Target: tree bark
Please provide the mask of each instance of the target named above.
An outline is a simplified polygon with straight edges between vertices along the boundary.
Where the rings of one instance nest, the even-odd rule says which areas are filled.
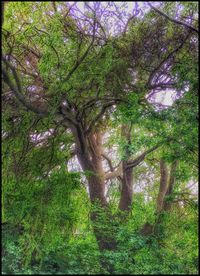
[[[160,180],[159,193],[158,191],[156,210],[157,217],[155,225],[152,225],[148,223],[145,223],[142,228],[140,232],[143,235],[149,235],[158,231],[159,233],[162,220],[162,212],[165,211],[170,210],[171,206],[171,202],[169,202],[166,198],[166,196],[168,196],[172,194],[175,181],[175,173],[178,162],[179,161],[174,161],[171,166],[170,175],[170,177],[168,177],[168,169],[166,164],[164,160],[160,159]]]
[[[88,172],[88,176],[87,174],[86,177],[88,181],[89,188],[89,192],[91,203],[94,203],[97,199],[101,204],[103,206],[107,206],[107,202],[105,196],[105,187],[104,180],[103,182],[101,175],[100,177],[100,172],[96,169],[90,160],[88,160],[88,158],[83,155],[79,154],[77,154],[78,159],[84,172]]]
[[[127,168],[127,162],[125,161],[123,161],[122,166],[123,173],[122,182],[122,188],[120,200],[119,207],[120,210],[125,211],[129,211],[131,207],[133,195],[133,189],[132,185],[133,177],[133,168]]]
[[[92,134],[88,137],[83,137],[84,141],[80,144],[80,136],[75,139],[79,141],[76,144],[77,157],[84,172],[88,172],[88,175],[86,175],[88,182],[89,188],[89,192],[91,203],[93,203],[97,200],[99,201],[102,206],[107,206],[107,202],[105,196],[105,190],[104,173],[102,164],[101,147],[101,140],[100,133],[96,134]]]
[[[157,200],[156,213],[158,214],[162,212],[163,208],[164,200],[168,187],[168,171],[167,166],[164,160],[161,160],[160,163],[160,183],[158,195]]]
[[[125,150],[125,160],[122,161],[122,175],[123,173],[122,180],[122,188],[119,205],[119,209],[122,211],[130,211],[131,206],[132,202],[133,194],[133,182],[132,184],[133,178],[133,167],[128,168],[129,159],[130,153],[128,147]],[[131,126],[126,125],[122,125],[121,131],[121,135],[128,143],[129,146],[131,143]]]
[[[167,197],[173,194],[173,190],[175,183],[175,179],[176,181],[175,175],[178,163],[178,160],[176,160],[172,163],[171,167],[169,181],[167,192],[166,191],[165,197],[163,208],[165,211],[169,211],[170,210],[172,205],[172,201],[169,201],[166,197]]]
[[[107,250],[114,250],[116,247],[116,243],[115,234],[112,228],[111,224],[112,216],[109,211],[107,201],[105,195],[105,180],[103,167],[102,162],[102,136],[99,130],[86,136],[81,129],[77,130],[77,127],[73,127],[72,131],[74,135],[76,144],[76,152],[78,159],[83,171],[87,173],[86,176],[88,183],[90,200],[92,204],[92,208],[90,216],[93,224],[93,228],[94,232],[100,251]],[[95,204],[97,204],[97,208]]]

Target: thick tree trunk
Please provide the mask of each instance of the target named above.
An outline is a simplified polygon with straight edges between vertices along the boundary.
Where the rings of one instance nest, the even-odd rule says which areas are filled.
[[[122,188],[120,200],[119,206],[120,210],[125,211],[129,211],[131,207],[133,194],[132,182],[133,178],[133,168],[127,168],[127,162],[125,161],[123,161],[122,168],[123,172],[122,183]]]
[[[77,156],[83,171],[88,172],[87,181],[88,179],[89,191],[91,203],[94,203],[96,200],[100,202],[101,206],[107,206],[107,202],[105,196],[105,190],[104,173],[102,164],[101,147],[101,136],[99,132],[98,134],[96,134],[90,135],[85,143],[87,145],[85,148],[84,152],[79,150],[77,150]]]
[[[128,168],[128,163],[130,155],[130,153],[128,147],[127,147],[124,154],[125,154],[125,159],[122,163],[122,175],[123,173],[122,180],[122,188],[120,200],[119,205],[119,209],[123,211],[130,211],[131,206],[132,202],[133,192],[133,182],[132,184],[133,178],[133,168]],[[127,125],[122,125],[121,131],[121,135],[128,143],[129,146],[131,143],[131,137],[130,133],[131,131],[131,127]]]
[[[96,200],[100,202],[102,206],[107,206],[107,202],[105,196],[105,184],[103,178],[101,174],[102,172],[96,167],[95,166],[91,159],[90,161],[85,155],[79,154],[77,154],[80,164],[84,172],[88,172],[88,176],[87,177],[89,188],[89,192],[91,203],[94,203]]]
[[[79,162],[84,172],[89,172],[86,175],[88,181],[89,191],[90,200],[92,204],[92,208],[90,216],[93,224],[93,228],[94,232],[100,251],[107,250],[114,250],[116,247],[116,243],[115,234],[111,226],[111,221],[112,217],[110,213],[108,208],[108,204],[105,195],[105,180],[103,167],[102,162],[102,137],[100,132],[93,133],[88,136],[82,136],[82,141],[80,141],[81,134],[76,132],[78,131],[74,127],[73,132],[76,139],[76,151]],[[97,202],[98,207],[93,209]]]

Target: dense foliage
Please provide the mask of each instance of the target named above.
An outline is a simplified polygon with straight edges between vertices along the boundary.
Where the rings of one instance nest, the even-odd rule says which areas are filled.
[[[198,2],[162,2],[155,4],[133,2],[131,10],[126,7],[127,3],[103,2],[87,2],[80,7],[77,2],[10,2],[2,4],[2,141],[2,254],[3,274],[128,274],[132,275],[183,274],[198,274],[198,208],[197,191],[198,169],[198,10]]]

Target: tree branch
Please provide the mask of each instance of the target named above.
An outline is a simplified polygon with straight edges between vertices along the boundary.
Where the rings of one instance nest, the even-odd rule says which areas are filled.
[[[150,74],[149,78],[147,82],[147,87],[151,87],[151,84],[152,81],[155,75],[162,67],[169,59],[173,57],[173,55],[181,49],[186,41],[189,37],[191,33],[192,32],[189,32],[179,46],[175,48],[172,52],[167,55],[167,57],[162,60],[159,64]],[[152,84],[152,85],[156,85],[157,84]]]
[[[87,130],[86,129],[86,134],[88,134],[92,131],[94,127],[96,122],[102,117],[108,107],[112,105],[107,104],[109,105],[104,105],[101,110],[91,122]]]
[[[103,116],[108,107],[109,107],[117,103],[120,100],[115,100],[111,101],[111,102],[104,105],[102,107],[100,111],[96,116],[91,122],[89,125],[88,129],[86,130],[86,134],[88,134],[92,131],[94,127],[96,122]]]
[[[189,29],[194,32],[199,33],[199,31],[195,28],[192,26],[191,26],[184,22],[182,22],[176,19],[174,19],[169,16],[155,7],[153,6],[149,3],[147,4],[155,11],[159,14],[167,19],[172,22],[176,24],[178,24]]]
[[[105,176],[105,180],[109,180],[117,177],[117,178],[121,177],[120,178],[121,181],[122,169],[122,164],[120,163],[117,169],[109,173],[106,173]]]
[[[138,165],[143,161],[146,156],[147,155],[155,150],[159,147],[161,146],[160,142],[159,144],[154,146],[148,150],[144,152],[133,160],[129,161],[127,166],[126,169],[132,168],[137,166]]]
[[[18,101],[29,110],[40,115],[41,116],[45,116],[49,114],[50,113],[46,110],[42,110],[34,106],[29,102],[26,100],[22,93],[22,91],[21,84],[15,69],[3,56],[2,58],[3,62],[9,67],[12,73],[16,83],[17,88],[15,86],[11,80],[8,74],[4,68],[2,68],[2,72],[3,74],[4,80],[13,92]]]
[[[107,155],[106,153],[102,153],[101,156],[102,154],[102,158],[103,156],[105,160],[106,159],[109,166],[111,172],[115,171],[114,170],[114,168],[112,164],[111,160]]]
[[[79,66],[84,60],[87,56],[90,50],[93,45],[95,38],[95,33],[96,21],[94,18],[94,22],[93,31],[92,40],[84,54],[82,56],[75,64],[71,70],[67,75],[65,79],[62,81],[64,82],[68,81],[73,73],[74,73]]]

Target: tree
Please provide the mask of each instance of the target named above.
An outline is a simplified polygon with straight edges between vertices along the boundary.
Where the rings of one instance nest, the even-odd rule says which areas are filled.
[[[196,21],[196,6],[182,7],[184,16],[189,12],[190,22],[182,23],[154,7],[148,11],[141,18],[137,5],[133,15],[126,15],[127,21],[120,20],[118,33],[113,35],[106,24],[107,14],[115,7],[115,12],[120,18],[120,13],[115,4],[108,4],[107,10],[98,1],[91,4],[85,3],[85,12],[78,9],[77,5],[64,2],[14,2],[6,5],[3,28],[3,64],[2,68],[3,80],[3,124],[5,155],[10,151],[10,157],[6,159],[5,175],[10,169],[18,180],[21,176],[29,178],[46,177],[59,166],[64,166],[71,156],[76,155],[83,171],[86,175],[89,189],[89,196],[92,204],[98,201],[108,217],[113,217],[109,212],[109,203],[105,195],[106,181],[117,177],[122,186],[119,204],[120,211],[130,211],[133,194],[132,190],[134,169],[150,155],[157,151],[161,158],[165,157],[166,148],[172,157],[175,152],[180,154],[175,160],[187,158],[192,162],[193,155],[196,150],[196,139],[191,148],[191,140],[196,136],[197,126],[194,122],[192,138],[187,136],[188,129],[177,127],[173,120],[190,122],[190,116],[196,116],[197,96],[196,74],[197,40]],[[107,156],[104,140],[105,135],[114,125],[117,131],[121,131],[122,152],[119,164],[115,167],[111,161],[112,157]],[[173,89],[177,99],[172,107],[166,110],[162,106],[156,105],[155,98],[158,93]],[[106,237],[98,229],[93,227],[101,250],[116,248],[115,239]],[[165,189],[164,193],[160,192],[158,199],[158,210],[162,207],[165,195],[171,192],[173,178],[170,183],[170,189],[166,190],[164,171],[165,164],[161,162],[161,183]],[[142,130],[149,138],[134,149],[134,130],[141,123]],[[92,212],[91,217],[94,222],[103,222],[97,212]],[[61,145],[65,145],[66,153],[59,155]],[[190,100],[187,110],[183,107],[188,96]],[[104,159],[108,163],[109,172],[104,170]],[[195,102],[194,113],[190,113],[192,108]],[[36,164],[30,161],[32,157],[36,160]],[[170,14],[174,7],[168,7]],[[33,174],[33,164],[37,168]],[[192,70],[188,72],[189,63]],[[175,10],[180,11],[178,4]],[[165,128],[171,129],[168,134]]]

